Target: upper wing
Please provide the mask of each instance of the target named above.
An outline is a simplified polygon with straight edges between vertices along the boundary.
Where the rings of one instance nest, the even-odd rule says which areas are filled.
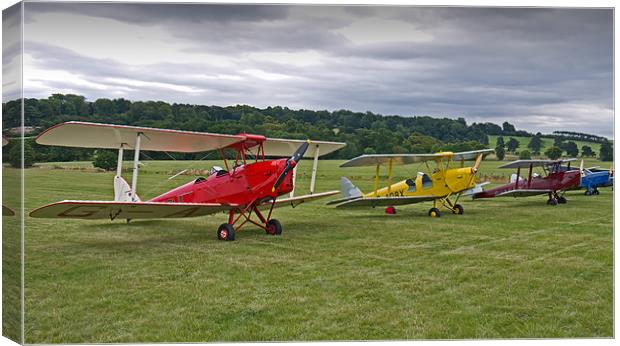
[[[535,167],[548,166],[556,164],[561,164],[565,162],[575,161],[575,158],[568,158],[570,159],[552,160],[519,160],[508,163],[497,168],[529,168],[530,166]]]
[[[209,151],[225,147],[244,140],[244,136],[238,136],[153,128],[71,121],[53,126],[40,134],[36,139],[37,144],[73,147],[118,149],[122,145],[127,149],[133,149],[138,134],[142,134],[140,149],[148,151],[197,152]]]
[[[281,139],[271,138],[267,138],[263,144],[265,155],[275,157],[284,157],[292,155],[299,147],[299,146],[307,141],[303,140]],[[346,143],[339,142],[319,141],[312,140],[304,156],[305,157],[314,157],[318,150],[319,156],[323,156],[346,146]]]
[[[293,208],[305,202],[309,202],[315,200],[339,194],[339,191],[335,190],[334,191],[330,191],[299,196],[292,197],[290,198],[276,199],[276,202],[274,208],[289,206],[293,207]],[[267,200],[258,208],[263,209],[268,209],[271,205],[271,200]]]
[[[356,207],[368,207],[402,205],[411,204],[434,200],[438,198],[437,196],[413,196],[409,197],[383,197],[359,198],[346,200],[340,204],[336,205],[337,208]]]
[[[376,166],[377,165],[388,163],[392,160],[392,164],[403,165],[440,159],[446,157],[455,160],[474,160],[481,154],[487,154],[493,152],[493,148],[473,151],[452,153],[454,152],[442,152],[431,154],[381,154],[363,155],[344,162],[340,167]]]
[[[67,200],[44,206],[34,210],[30,214],[31,217],[40,218],[63,218],[86,219],[147,219],[170,218],[181,218],[202,216],[219,212],[229,210],[236,205],[215,204],[183,203],[134,202],[94,201],[77,201]]]

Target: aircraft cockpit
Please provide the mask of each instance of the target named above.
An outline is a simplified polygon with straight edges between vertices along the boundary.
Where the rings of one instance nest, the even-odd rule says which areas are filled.
[[[226,170],[219,166],[214,166],[210,169],[209,173],[209,177],[210,176],[214,174],[217,176],[221,176],[224,175],[228,173]]]

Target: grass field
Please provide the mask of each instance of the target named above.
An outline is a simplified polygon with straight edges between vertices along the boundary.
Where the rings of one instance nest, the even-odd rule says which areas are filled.
[[[122,222],[37,219],[26,218],[25,245],[25,343],[221,341],[244,341],[475,338],[613,337],[613,229],[612,190],[603,188],[600,196],[587,197],[578,191],[567,193],[568,205],[546,206],[544,197],[464,201],[465,215],[446,214],[436,219],[425,216],[432,203],[400,207],[397,215],[385,215],[382,209],[337,210],[325,205],[323,201],[277,210],[275,215],[284,226],[282,237],[268,236],[255,227],[239,231],[235,243],[216,240],[216,227],[227,219],[223,214],[195,219]],[[112,199],[112,173],[92,172],[88,163],[47,164],[26,171],[26,212],[44,204],[65,199]],[[191,179],[187,174],[167,181],[174,173],[189,167],[207,169],[212,162],[145,162],[139,178],[139,193],[144,200]],[[337,189],[339,176],[347,175],[364,190],[372,188],[372,169],[338,169],[339,160],[320,162],[317,191]],[[298,194],[308,190],[310,162],[303,162],[299,167]],[[497,169],[498,162],[483,162],[481,174],[497,177],[511,174]],[[397,175],[415,174],[421,167],[398,167]],[[14,169],[4,167],[4,175],[16,174]]]

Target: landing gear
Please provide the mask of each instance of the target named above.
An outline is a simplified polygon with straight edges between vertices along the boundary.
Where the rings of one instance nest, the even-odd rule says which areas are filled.
[[[565,197],[561,196],[557,198],[557,203],[561,204],[565,204],[567,203],[567,199]]]
[[[223,223],[225,224],[220,225],[218,229],[217,234],[219,240],[232,241],[236,240],[235,239],[235,233],[234,229],[232,225],[228,223]]]
[[[277,219],[271,219],[271,215],[276,202],[274,200],[269,210],[269,214],[265,217],[258,208],[256,203],[252,203],[248,205],[243,209],[231,209],[229,213],[228,223],[220,225],[217,232],[218,239],[229,241],[235,240],[235,231],[239,231],[246,223],[251,223],[265,230],[266,233],[272,235],[280,235],[282,232],[282,225]]]
[[[595,189],[593,192],[594,195],[599,195],[600,193],[598,189]]]
[[[282,227],[280,222],[276,219],[272,219],[267,222],[265,230],[267,234],[274,235],[280,235],[282,232]]]
[[[388,206],[387,208],[386,206],[385,212],[386,214],[390,214],[391,215],[396,214],[396,208],[393,206]]]
[[[441,215],[441,213],[439,209],[434,207],[429,210],[428,215],[431,217],[440,217]]]
[[[558,204],[558,201],[554,198],[550,198],[549,200],[548,198],[547,205],[550,205],[554,206]]]
[[[441,216],[440,215],[438,207],[438,203],[450,211],[454,214],[461,215],[465,212],[463,206],[457,203],[460,197],[460,193],[455,195],[456,197],[453,202],[450,198],[453,194],[450,194],[442,198],[435,200],[433,204],[433,208],[429,212],[430,217],[434,210],[439,214],[433,217]]]
[[[462,215],[464,213],[464,209],[460,204],[455,204],[454,207],[455,208],[451,211],[455,214]]]

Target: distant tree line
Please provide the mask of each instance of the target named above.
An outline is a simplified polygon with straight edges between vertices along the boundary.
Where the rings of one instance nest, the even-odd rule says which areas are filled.
[[[584,141],[598,143],[603,143],[609,140],[604,137],[595,135],[577,132],[567,131],[554,131],[552,135],[553,137],[560,138],[563,140]]]
[[[326,158],[351,158],[362,154],[381,153],[427,153],[445,150],[458,151],[474,150],[489,147],[488,135],[513,136],[532,136],[525,131],[517,131],[512,123],[504,122],[501,126],[491,123],[475,123],[468,125],[464,118],[436,118],[428,116],[415,116],[409,117],[342,110],[333,111],[293,110],[286,107],[275,106],[262,109],[246,105],[238,105],[225,107],[148,101],[132,101],[122,98],[111,99],[101,98],[91,102],[86,100],[84,96],[69,94],[54,94],[47,98],[41,99],[29,98],[24,100],[24,115],[25,125],[36,129],[32,136],[56,124],[72,120],[229,134],[248,133],[262,134],[269,137],[301,139],[309,138],[348,143],[345,148],[330,154]],[[67,148],[40,146],[28,139],[25,144],[33,148],[36,162],[91,160],[97,157],[94,149]],[[3,103],[3,130],[20,126],[21,103],[17,100]],[[155,159],[201,159],[205,153],[169,153],[147,152],[144,157]],[[514,151],[518,141],[509,141],[508,151]],[[3,149],[6,159],[12,143]],[[100,150],[98,158],[106,157]]]

